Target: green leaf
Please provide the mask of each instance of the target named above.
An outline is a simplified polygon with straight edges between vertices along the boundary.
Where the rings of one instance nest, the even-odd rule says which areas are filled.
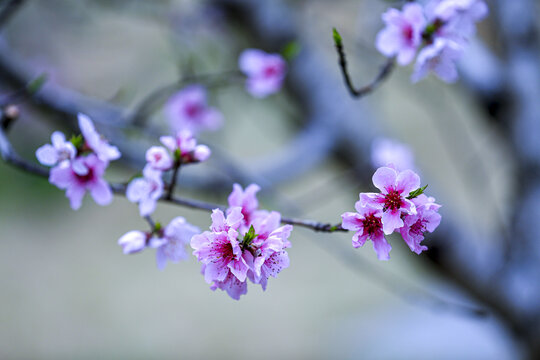
[[[181,159],[181,151],[178,147],[177,150],[176,148],[173,155],[174,159],[175,162],[179,162]]]
[[[333,27],[333,36],[334,42],[337,47],[342,47],[342,38],[340,34],[335,27],[334,29]]]
[[[84,139],[82,135],[80,134],[78,135],[73,135],[70,140],[70,141],[74,146],[77,150],[80,150],[84,144]]]
[[[29,83],[27,84],[26,89],[30,95],[33,95],[38,92],[45,83],[47,81],[48,75],[45,73],[43,73]]]
[[[425,186],[417,189],[413,191],[412,190],[406,198],[410,200],[413,199],[424,193],[425,189],[429,186],[426,184]]]
[[[287,60],[291,60],[297,56],[301,49],[301,47],[299,43],[295,41],[292,41],[287,44],[284,47],[281,52],[283,57]]]
[[[253,225],[251,225],[248,231],[244,236],[244,238],[242,242],[243,246],[249,246],[252,241],[258,236],[255,232]]]

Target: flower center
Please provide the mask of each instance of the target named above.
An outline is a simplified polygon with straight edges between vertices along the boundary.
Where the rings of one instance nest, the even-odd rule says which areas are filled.
[[[421,237],[426,230],[425,225],[425,221],[422,219],[420,219],[414,223],[410,228],[409,232],[413,234]]]
[[[406,25],[402,30],[402,34],[403,36],[409,44],[412,43],[413,37],[413,29],[411,25]]]
[[[214,262],[222,261],[229,262],[235,258],[232,245],[229,241],[225,243],[221,243],[217,244],[213,247],[212,252],[214,256]]]
[[[84,184],[85,183],[90,182],[94,177],[93,170],[92,168],[88,168],[88,170],[87,174],[83,175],[80,175],[75,172],[73,172],[79,182]]]
[[[264,77],[268,78],[276,76],[278,73],[278,67],[276,66],[267,66],[264,70],[263,75],[264,73]]]
[[[391,210],[392,211],[399,209],[402,207],[402,198],[399,192],[394,189],[391,189],[385,197],[385,201],[383,211]]]
[[[373,234],[378,231],[382,228],[382,223],[380,218],[375,216],[374,214],[371,214],[366,216],[364,220],[362,220],[362,224],[364,229],[364,233],[371,234]]]
[[[184,111],[187,116],[191,118],[195,118],[200,116],[203,111],[203,107],[200,104],[196,103],[189,103],[184,107]]]

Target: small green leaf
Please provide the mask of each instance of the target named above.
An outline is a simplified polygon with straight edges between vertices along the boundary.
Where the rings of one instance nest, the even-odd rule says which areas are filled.
[[[29,83],[27,84],[26,88],[27,92],[31,95],[33,95],[38,92],[45,83],[47,81],[48,75],[45,73],[43,73]]]
[[[80,150],[84,144],[84,140],[82,135],[80,134],[78,135],[73,135],[70,140],[71,144],[72,143],[76,149]]]
[[[173,156],[174,156],[174,160],[175,162],[179,162],[181,158],[181,151],[178,147],[177,149],[175,149]]]
[[[162,224],[159,222],[157,222],[155,223],[154,232],[159,232],[162,228]]]
[[[301,49],[301,47],[299,43],[295,41],[292,41],[287,44],[284,47],[281,52],[283,57],[287,60],[291,60],[297,56]]]
[[[249,246],[252,241],[259,235],[255,234],[255,230],[253,226],[254,225],[251,225],[248,231],[244,236],[244,238],[242,242],[243,246]]]
[[[429,186],[426,184],[425,186],[417,189],[413,191],[412,190],[406,198],[410,200],[413,199],[424,193],[425,189]]]
[[[340,34],[335,27],[334,29],[333,27],[333,36],[334,42],[337,47],[341,47],[342,45],[342,38]]]

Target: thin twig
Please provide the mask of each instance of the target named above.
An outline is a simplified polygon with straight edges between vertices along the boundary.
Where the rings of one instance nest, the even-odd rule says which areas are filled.
[[[145,215],[144,218],[148,223],[150,227],[152,232],[154,231],[156,227],[156,223],[155,223],[150,215]]]
[[[353,84],[348,69],[347,62],[342,39],[338,32],[334,27],[333,32],[333,36],[336,49],[338,56],[338,62],[347,88],[351,95],[356,98],[360,98],[376,90],[385,79],[389,76],[393,69],[395,64],[395,59],[393,58],[388,59],[386,63],[382,67],[374,79],[368,84],[360,88],[356,88]]]
[[[171,180],[169,184],[167,193],[166,198],[170,200],[172,198],[177,181],[178,174],[181,166],[181,164],[180,160],[176,161],[175,161],[172,175]]]
[[[2,116],[2,123],[0,123],[0,153],[5,162],[15,167],[27,172],[47,178],[49,177],[49,171],[41,167],[28,162],[20,157],[14,150],[1,125],[4,121]],[[171,196],[167,194],[160,198],[158,201],[170,203],[189,208],[210,211],[217,209],[226,209],[225,206],[197,200]],[[282,218],[282,223],[300,226],[318,232],[346,232],[347,230],[343,229],[340,224],[335,224],[323,223],[311,220],[288,218]],[[126,192],[126,184],[111,183],[110,185],[114,194],[125,196]]]

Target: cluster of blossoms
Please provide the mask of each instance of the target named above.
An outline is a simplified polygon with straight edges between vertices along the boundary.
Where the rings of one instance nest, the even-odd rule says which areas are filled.
[[[412,77],[412,82],[417,82],[426,76],[429,72],[433,72],[441,79],[447,82],[453,82],[457,80],[458,76],[455,62],[459,59],[468,40],[475,32],[475,23],[483,19],[488,14],[488,8],[483,0],[430,0],[423,6],[417,2],[405,4],[402,11],[391,8],[381,16],[386,26],[379,33],[376,40],[376,46],[381,53],[389,57],[396,56],[398,64],[405,65],[411,63],[418,52],[414,71]]]
[[[207,160],[211,154],[210,149],[205,145],[197,145],[197,142],[190,130],[182,130],[177,132],[176,137],[168,136],[164,136],[160,137],[160,141],[165,146],[154,146],[148,149],[146,153],[146,164],[142,172],[143,178],[136,178],[130,182],[127,188],[126,195],[129,201],[139,204],[140,215],[144,217],[153,213],[157,202],[163,194],[164,188],[164,183],[162,178],[163,172],[171,170],[177,169],[182,165],[201,162]]]
[[[156,260],[157,266],[161,271],[169,260],[174,263],[184,260],[188,257],[185,247],[189,242],[192,236],[200,232],[198,228],[190,224],[182,217],[178,217],[174,219],[163,229],[158,222],[151,232],[145,232],[134,230],[123,235],[117,242],[123,249],[124,254],[130,254],[138,252],[147,247],[156,249]]]
[[[379,260],[388,260],[391,246],[384,237],[396,231],[402,235],[403,239],[412,251],[419,254],[428,248],[422,245],[425,231],[432,232],[440,225],[441,217],[438,213],[439,205],[435,203],[435,199],[422,194],[425,188],[420,188],[420,177],[411,170],[399,171],[392,167],[380,167],[373,176],[373,184],[379,189],[381,193],[360,193],[360,198],[355,205],[356,212],[347,212],[342,215],[342,228],[356,232],[351,242],[355,248],[363,246],[368,239],[372,241]]]
[[[49,182],[61,189],[65,189],[72,208],[76,210],[81,206],[84,195],[88,191],[98,205],[108,205],[113,197],[110,185],[102,178],[110,161],[118,159],[121,155],[118,149],[110,144],[98,133],[89,117],[79,113],[78,120],[82,136],[73,137],[70,141],[67,141],[65,135],[58,131],[54,132],[51,137],[51,144],[44,145],[37,149],[36,156],[41,164],[52,167],[49,177]]]
[[[278,273],[289,266],[289,259],[286,251],[291,245],[288,239],[292,230],[292,225],[281,226],[281,213],[274,211],[270,212],[258,209],[258,202],[256,198],[256,193],[260,188],[254,184],[247,187],[245,191],[236,183],[228,200],[229,206],[225,214],[221,209],[214,209],[212,215],[212,224],[209,231],[193,236],[190,245],[194,249],[193,253],[202,264],[202,272],[207,283],[211,285],[211,290],[220,289],[226,291],[231,298],[238,300],[240,296],[247,293],[247,280],[260,285],[265,291],[269,276],[277,277]]]

